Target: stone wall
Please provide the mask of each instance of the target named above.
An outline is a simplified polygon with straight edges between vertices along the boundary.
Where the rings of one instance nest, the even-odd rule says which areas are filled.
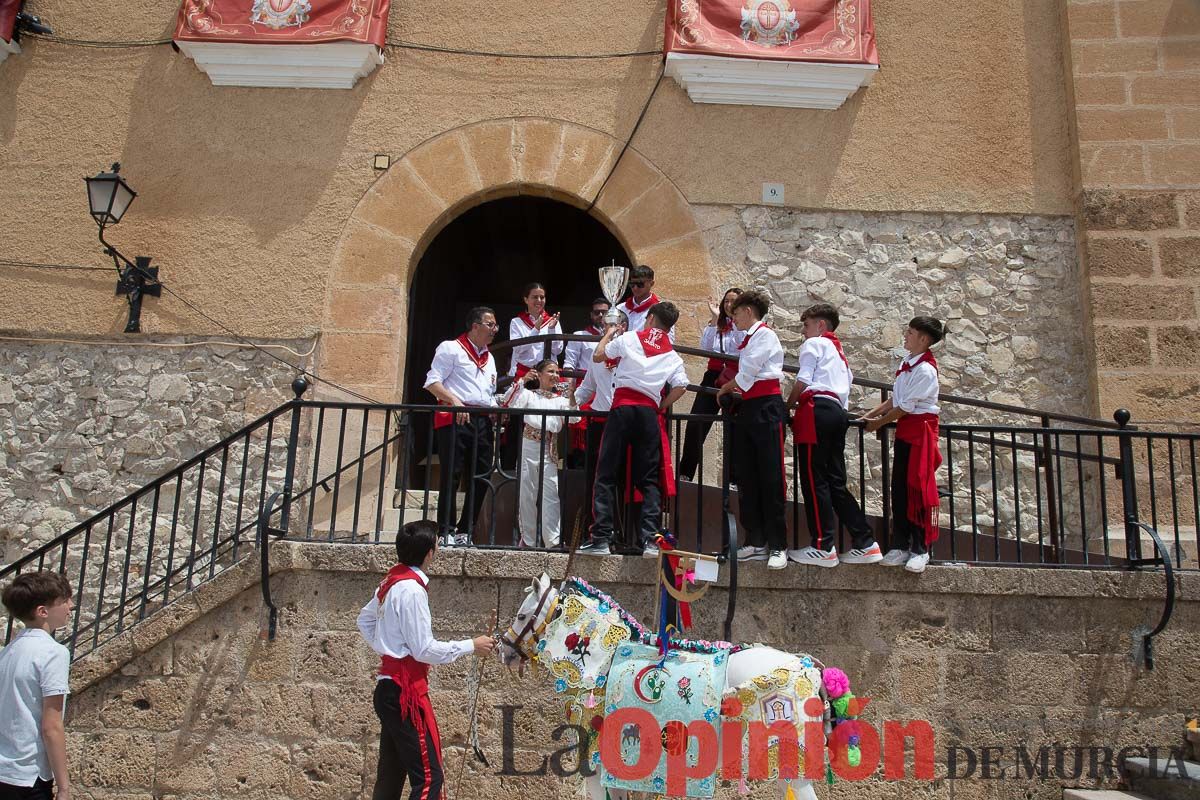
[[[261,352],[244,347],[175,341],[124,345],[6,342],[0,349],[0,517],[0,563],[9,562],[217,442],[251,420],[291,398],[290,384],[296,372]],[[284,343],[299,354],[311,350],[311,340]],[[273,352],[295,364],[304,361],[284,349]]]
[[[1086,285],[1090,290],[1099,401],[1106,408],[1124,406],[1132,411],[1134,422],[1169,421],[1194,426],[1198,411],[1200,320],[1196,295],[1200,287],[1200,123],[1200,100],[1195,71],[1200,68],[1200,11],[1195,3],[1148,0],[1129,2],[1072,0],[1067,7],[1080,173],[1082,231],[1086,240]]]
[[[1193,659],[1200,637],[1199,583],[1191,573],[1180,578],[1181,600],[1168,630],[1158,638],[1154,672],[1132,662],[1136,631],[1156,619],[1161,608],[1162,576],[1149,574],[931,567],[922,577],[877,568],[767,572],[760,564],[743,569],[734,637],[810,653],[847,671],[859,696],[871,697],[867,721],[928,719],[935,728],[938,778],[928,783],[871,780],[817,787],[821,798],[867,800],[910,798],[1058,800],[1064,785],[1088,785],[1089,780],[1012,780],[1011,763],[1017,746],[1174,746],[1200,689]],[[72,769],[82,797],[98,800],[154,796],[336,799],[369,795],[377,757],[377,724],[370,707],[373,659],[355,631],[355,617],[389,563],[388,547],[279,544],[272,549],[274,598],[284,612],[276,641],[259,639],[260,605],[253,558],[180,600],[75,665],[68,721]],[[470,658],[432,671],[433,700],[442,723],[450,797],[572,797],[577,785],[554,778],[500,776],[502,719],[497,704],[522,705],[515,717],[515,764],[525,770],[562,745],[549,739],[560,720],[560,706],[545,675],[510,676],[491,660],[484,665],[478,702],[481,742],[493,767],[483,770],[468,757],[460,786],[458,780],[478,663]],[[565,556],[457,551],[439,555],[430,589],[435,631],[441,639],[466,637],[484,629],[497,602],[505,625],[534,572],[562,573]],[[642,559],[581,559],[576,566],[645,620],[650,614],[652,565]],[[1004,746],[1009,780],[945,780],[944,755],[955,744],[973,748]],[[697,607],[697,633],[716,637],[724,615],[725,591],[717,587]],[[754,797],[774,797],[769,788],[758,788]],[[720,796],[736,798],[736,787],[726,787]]]
[[[803,340],[799,313],[812,303],[827,302],[838,307],[843,321],[838,331],[856,376],[890,382],[902,354],[901,337],[909,318],[928,313],[948,322],[950,333],[937,354],[944,392],[1071,413],[1086,413],[1090,406],[1073,221],[1068,217],[824,212],[752,206],[746,207],[703,207],[696,209],[714,262],[719,292],[727,285],[767,288],[774,302],[770,318],[793,361]],[[964,421],[961,408],[943,411],[951,421]],[[858,395],[862,404],[879,402],[875,395]]]

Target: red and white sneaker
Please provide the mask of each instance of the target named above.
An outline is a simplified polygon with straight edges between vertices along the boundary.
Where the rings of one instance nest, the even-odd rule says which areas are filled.
[[[837,566],[839,562],[836,548],[825,551],[810,546],[797,550],[789,550],[787,555],[790,560],[802,565],[808,565],[828,568]]]
[[[870,564],[877,563],[883,560],[884,556],[878,543],[872,543],[869,547],[852,549],[840,557],[841,563],[854,564]]]

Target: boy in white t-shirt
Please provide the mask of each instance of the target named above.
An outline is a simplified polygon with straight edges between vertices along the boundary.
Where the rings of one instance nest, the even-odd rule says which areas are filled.
[[[26,628],[0,651],[0,708],[4,709],[0,730],[0,800],[67,800],[71,795],[67,764],[63,718],[66,696],[69,692],[69,672],[70,656],[68,649],[54,640],[53,631],[66,625],[73,609],[71,585],[61,574],[45,571],[18,575],[0,597],[9,614],[22,622]]]

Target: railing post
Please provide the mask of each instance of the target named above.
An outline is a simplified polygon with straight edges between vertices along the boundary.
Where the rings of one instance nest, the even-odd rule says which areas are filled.
[[[292,402],[292,414],[290,422],[289,437],[283,489],[282,490],[283,500],[280,529],[285,532],[289,531],[291,502],[299,440],[301,408],[300,403],[303,395],[309,387],[307,379],[301,374],[292,383],[292,389],[296,397]],[[264,472],[267,467],[264,463]]]
[[[1060,563],[1062,555],[1060,547],[1060,527],[1058,515],[1058,497],[1055,491],[1056,480],[1054,469],[1054,455],[1051,447],[1049,432],[1041,435],[1042,445],[1042,457],[1044,465],[1044,479],[1045,483],[1050,545],[1054,563]],[[1044,414],[1041,418],[1041,427],[1048,431],[1051,426],[1049,417]]]
[[[1123,408],[1116,411],[1113,416],[1122,431],[1118,434],[1120,463],[1118,467],[1122,488],[1123,513],[1126,539],[1126,558],[1130,563],[1141,560],[1140,532],[1135,469],[1133,454],[1132,437],[1127,431],[1131,415],[1129,411]]]

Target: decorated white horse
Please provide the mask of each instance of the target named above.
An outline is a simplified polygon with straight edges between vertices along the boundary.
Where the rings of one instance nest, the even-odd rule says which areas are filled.
[[[804,747],[805,723],[820,723],[825,731],[850,719],[855,708],[844,672],[826,668],[809,655],[788,653],[766,646],[689,640],[671,637],[670,647],[660,651],[657,634],[648,630],[612,599],[580,578],[570,577],[556,588],[546,573],[533,579],[514,621],[501,638],[500,658],[511,670],[532,661],[554,680],[555,691],[563,697],[565,719],[591,732],[591,763],[596,772],[584,782],[590,800],[625,798],[628,790],[665,794],[669,790],[656,740],[646,745],[659,767],[649,775],[632,781],[613,774],[609,757],[602,758],[598,744],[617,733],[605,727],[604,718],[618,713],[628,721],[631,707],[652,713],[659,728],[649,731],[623,721],[620,726],[621,763],[639,762],[642,736],[661,737],[662,750],[677,757],[676,763],[699,764],[699,742],[688,734],[687,720],[710,722],[714,726],[741,725],[743,775],[778,781],[780,797],[817,800],[811,782],[806,778],[779,779],[780,745],[776,729],[757,738],[757,747],[765,749],[766,772],[749,770],[753,723],[795,725],[800,748]],[[698,777],[692,772],[686,781],[686,797],[712,797],[718,777],[715,764],[711,775]],[[857,736],[850,736],[847,754],[851,765],[857,761]],[[800,775],[804,775],[805,755],[802,748],[799,755]],[[726,764],[730,759],[719,755],[716,764]],[[824,775],[825,753],[822,743],[821,768]],[[739,791],[749,791],[743,777]],[[711,746],[727,739],[722,733]],[[672,794],[681,794],[678,781]]]

